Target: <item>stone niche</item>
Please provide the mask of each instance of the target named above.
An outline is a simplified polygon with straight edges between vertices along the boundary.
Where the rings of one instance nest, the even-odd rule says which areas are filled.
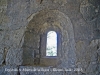
[[[63,13],[57,10],[43,10],[39,12],[34,15],[29,17],[30,21],[27,27],[25,32],[24,43],[22,47],[23,51],[23,62],[22,64],[27,66],[28,65],[33,66],[31,65],[36,66],[59,66],[66,67],[64,66],[68,67],[68,66],[72,67],[72,65],[75,65],[76,56],[75,55],[75,43],[74,38],[73,27],[71,22],[67,15],[66,15]],[[52,30],[56,32],[57,32],[57,39],[58,43],[57,50],[57,56],[55,57],[46,57],[44,53],[45,53],[46,49],[45,51],[46,40],[45,37],[48,31],[49,31]]]

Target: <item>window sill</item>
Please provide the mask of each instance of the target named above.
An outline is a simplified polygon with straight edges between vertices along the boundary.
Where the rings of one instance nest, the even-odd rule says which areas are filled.
[[[59,57],[57,56],[45,56],[41,58],[43,58],[54,59],[52,58],[56,59]]]
[[[55,56],[44,56],[46,57],[42,57],[40,60],[40,65],[45,66],[53,66],[57,65],[58,59],[57,58],[59,57]]]

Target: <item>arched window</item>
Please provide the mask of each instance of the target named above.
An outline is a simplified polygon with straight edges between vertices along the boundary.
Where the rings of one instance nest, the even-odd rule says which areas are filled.
[[[47,37],[46,48],[46,56],[57,56],[57,33],[54,31],[50,31],[47,33]]]
[[[40,40],[40,55],[41,53],[40,58],[40,65],[51,66],[55,66],[58,62],[59,58],[61,55],[60,51],[61,53],[61,34],[59,29],[49,28],[46,30],[45,31],[42,35],[41,33]]]

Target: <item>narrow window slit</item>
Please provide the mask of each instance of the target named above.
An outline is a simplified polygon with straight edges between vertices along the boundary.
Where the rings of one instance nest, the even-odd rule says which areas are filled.
[[[57,56],[57,33],[54,31],[49,31],[47,34],[47,38],[46,51],[46,56]]]

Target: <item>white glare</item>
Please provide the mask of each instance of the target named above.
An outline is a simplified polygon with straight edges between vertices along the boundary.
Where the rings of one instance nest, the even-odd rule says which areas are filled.
[[[49,31],[47,35],[47,41],[46,52],[46,56],[57,56],[57,35],[55,31]]]

